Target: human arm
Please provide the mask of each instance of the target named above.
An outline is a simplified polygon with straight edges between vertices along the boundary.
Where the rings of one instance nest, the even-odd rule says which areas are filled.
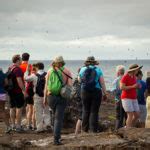
[[[17,77],[17,82],[19,86],[22,91],[22,93],[23,93],[26,98],[27,96],[27,92],[26,94],[25,87],[23,81],[21,77]]]
[[[48,105],[47,99],[48,91],[49,93],[48,89],[48,85],[47,87],[48,83],[48,80],[50,75],[50,71],[48,71],[46,77],[45,78],[45,82],[44,95],[44,101],[43,102],[44,106]]]
[[[16,79],[16,80],[18,84],[18,85],[22,91],[22,93],[23,93],[25,97],[27,97],[27,93],[26,92],[24,83],[23,78],[23,73],[21,69],[20,68],[16,68],[15,70],[14,68],[14,72]]]
[[[101,85],[104,98],[106,99],[107,97],[106,87],[104,77],[102,75],[99,80],[99,81]]]
[[[126,84],[121,82],[120,83],[120,89],[123,90],[127,90],[139,88],[139,85],[137,83],[133,85],[129,86],[126,86]]]

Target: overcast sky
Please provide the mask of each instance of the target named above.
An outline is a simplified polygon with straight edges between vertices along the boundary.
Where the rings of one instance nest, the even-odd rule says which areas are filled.
[[[148,59],[150,56],[150,0],[0,0],[0,60],[6,59],[10,59],[14,54],[18,53],[29,52],[31,55],[31,59],[45,59],[49,60],[58,55],[63,55],[65,59],[85,59],[88,55],[93,55],[98,59]]]

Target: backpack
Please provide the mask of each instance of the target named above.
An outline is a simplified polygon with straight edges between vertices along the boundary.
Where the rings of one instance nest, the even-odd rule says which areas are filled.
[[[13,77],[14,79],[13,72],[15,68],[16,70],[17,66],[13,66],[12,68],[8,68],[8,72],[7,70],[6,74],[8,82],[7,86],[6,87],[6,92],[7,90],[8,94],[11,94],[13,89],[15,88],[15,84],[13,82]]]
[[[50,75],[48,81],[48,89],[51,93],[53,95],[59,95],[62,87],[63,86],[62,83],[59,78],[60,77],[62,80],[62,72],[59,70],[55,71],[57,70],[51,69],[50,71]],[[59,77],[58,76],[59,74]]]
[[[77,100],[81,98],[81,85],[79,81],[78,82],[78,78],[75,78],[74,82],[73,83],[71,95],[71,99],[76,99]]]
[[[38,79],[37,78],[37,83],[35,92],[38,96],[43,97],[44,97],[44,93],[45,81],[45,77],[47,73],[45,71],[44,73],[40,75],[41,74],[36,74],[36,75]]]
[[[83,74],[83,77],[81,79],[82,88],[86,91],[87,91],[91,92],[95,90],[96,84],[96,80],[95,82],[96,76],[97,74],[95,68],[96,70],[96,67],[92,68],[91,67],[87,67]]]

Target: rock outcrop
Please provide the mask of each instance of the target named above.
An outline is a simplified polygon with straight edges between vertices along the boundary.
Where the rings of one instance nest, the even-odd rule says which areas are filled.
[[[62,137],[64,145],[58,146],[54,146],[53,143],[53,139],[52,135],[48,134],[44,137],[42,137],[42,139],[40,135],[36,135],[36,137],[29,137],[28,139],[27,135],[26,135],[20,139],[19,137],[12,137],[12,135],[8,136],[0,137],[0,149],[3,150],[8,150],[12,149],[17,150],[45,150],[49,149],[52,150],[115,150],[119,149],[128,150],[149,150],[150,146],[150,129],[146,129],[134,128],[125,129],[121,128],[123,129],[117,130],[119,131],[114,133],[112,132],[104,132],[95,134],[89,133],[90,134],[83,133],[81,134],[77,137],[74,136],[74,134],[62,135]]]

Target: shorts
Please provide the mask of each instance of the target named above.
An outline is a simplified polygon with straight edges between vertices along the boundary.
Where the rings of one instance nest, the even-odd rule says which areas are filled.
[[[29,96],[25,98],[25,100],[26,104],[33,105],[34,104],[33,97],[31,96]]]
[[[6,94],[0,94],[0,101],[6,101]]]
[[[19,108],[23,107],[25,102],[23,93],[18,93],[20,94],[12,94],[10,95],[10,99],[9,104],[10,102],[10,108]]]
[[[139,105],[137,99],[122,99],[122,105],[126,113],[127,112],[139,112],[140,110],[139,109]]]
[[[145,122],[146,120],[147,112],[146,105],[139,105],[140,111],[140,122]]]

